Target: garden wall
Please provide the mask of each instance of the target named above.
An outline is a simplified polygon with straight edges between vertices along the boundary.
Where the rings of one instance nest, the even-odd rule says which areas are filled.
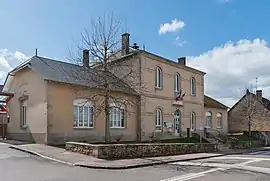
[[[111,159],[116,160],[114,159],[137,158],[146,157],[165,156],[178,155],[192,153],[213,152],[217,151],[217,145],[209,143],[201,143],[203,144],[197,143],[152,143],[130,144],[93,144],[73,142],[66,142],[66,150],[92,156],[103,159]]]

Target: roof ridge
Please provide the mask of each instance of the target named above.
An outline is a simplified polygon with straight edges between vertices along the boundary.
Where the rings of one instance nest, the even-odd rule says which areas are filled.
[[[69,62],[62,61],[50,58],[40,56],[36,56],[34,57],[45,59],[51,61],[56,61],[54,62],[62,63],[75,66],[81,67],[82,66]]]

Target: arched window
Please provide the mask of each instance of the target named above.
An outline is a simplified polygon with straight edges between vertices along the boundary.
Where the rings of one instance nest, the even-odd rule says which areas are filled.
[[[222,114],[221,113],[217,113],[217,128],[222,128]]]
[[[158,88],[162,88],[162,69],[159,67],[157,67],[156,70],[155,83],[155,87]]]
[[[190,92],[192,96],[195,96],[196,94],[196,81],[194,77],[192,77],[190,81]]]
[[[77,128],[93,128],[93,107],[91,103],[86,99],[78,99],[73,101],[74,109],[74,127]]]
[[[180,90],[181,82],[181,78],[179,73],[178,72],[175,74],[174,81],[174,90],[177,95],[179,94]]]
[[[192,112],[191,115],[190,126],[190,130],[193,131],[196,129],[196,116],[195,112]]]
[[[206,114],[206,127],[208,128],[212,128],[212,114],[209,110],[208,112],[206,112],[205,116]]]
[[[124,106],[117,106],[117,105],[112,103],[111,105],[110,103],[110,113],[109,120],[110,128],[124,128],[125,126],[125,113],[124,113],[125,111]]]
[[[159,108],[156,109],[155,124],[155,130],[158,131],[162,131],[163,116],[162,110]]]

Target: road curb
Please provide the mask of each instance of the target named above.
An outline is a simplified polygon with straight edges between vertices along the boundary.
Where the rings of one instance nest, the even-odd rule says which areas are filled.
[[[31,154],[32,155],[33,155],[49,160],[60,163],[65,164],[71,166],[76,166],[72,163],[71,163],[60,160],[50,157],[46,156],[36,152],[25,149],[23,149],[13,145],[10,145],[10,148],[21,151],[27,153]]]
[[[152,160],[154,162],[149,163],[139,164],[134,165],[120,166],[98,166],[85,164],[77,163],[73,164],[76,166],[90,168],[95,169],[99,169],[116,170],[121,170],[128,169],[139,168],[152,166],[165,164],[170,163],[182,161],[187,161],[203,159],[218,157],[224,156],[222,153],[221,155],[205,156],[206,157],[191,158],[175,160],[161,161]],[[147,158],[145,158],[146,160],[147,160]],[[152,159],[148,159],[149,160],[150,160]]]
[[[145,158],[145,160],[153,161],[154,162],[147,163],[130,165],[122,166],[108,166],[104,165],[102,166],[92,165],[81,163],[73,163],[67,162],[57,159],[43,155],[34,151],[29,150],[12,145],[10,145],[10,148],[14,149],[31,154],[49,160],[60,163],[65,164],[71,166],[75,166],[87,168],[96,169],[118,170],[137,168],[144,167],[146,167],[164,164],[176,162],[187,161],[197,160],[204,159],[212,158],[230,155],[234,155],[247,153],[246,151],[231,153],[227,153],[221,154],[223,153],[217,153],[218,155],[207,156],[194,158],[179,159],[173,160],[159,161],[152,159]],[[270,149],[259,149],[255,151],[257,151],[270,150]]]

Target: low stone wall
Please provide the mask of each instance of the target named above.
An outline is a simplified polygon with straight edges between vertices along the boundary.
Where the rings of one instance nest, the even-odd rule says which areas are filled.
[[[249,142],[250,141],[232,141],[230,142],[229,143],[229,148],[232,149],[243,149],[254,148],[263,146],[263,142],[261,141],[251,141],[251,146]]]
[[[66,150],[79,153],[93,156],[98,158],[105,159],[111,159],[116,160],[114,159],[137,158],[146,157],[165,156],[176,155],[192,153],[213,152],[217,151],[217,145],[209,143],[201,143],[203,144],[197,143],[152,143],[130,144],[93,144],[73,142],[66,142]]]

